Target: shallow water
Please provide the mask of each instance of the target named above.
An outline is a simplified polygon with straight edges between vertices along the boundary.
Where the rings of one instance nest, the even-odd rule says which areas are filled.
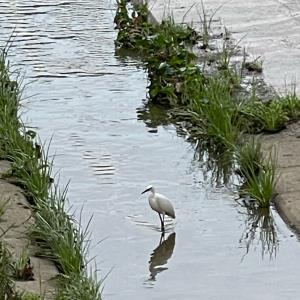
[[[90,228],[93,240],[90,256],[96,256],[101,276],[109,274],[105,281],[103,299],[289,299],[295,299],[295,294],[299,292],[298,278],[300,274],[299,245],[296,237],[286,226],[274,210],[270,218],[248,214],[239,206],[231,189],[221,186],[210,185],[210,173],[204,172],[200,163],[195,160],[193,146],[178,135],[174,127],[166,124],[162,126],[156,112],[145,113],[143,109],[147,82],[145,71],[138,60],[116,56],[113,42],[116,34],[113,29],[114,6],[110,1],[48,1],[46,5],[41,1],[19,1],[9,2],[0,0],[2,10],[0,16],[0,36],[2,45],[15,27],[16,38],[10,52],[11,62],[25,72],[25,82],[31,82],[24,92],[23,117],[27,124],[36,128],[43,140],[49,140],[52,136],[51,153],[56,153],[55,168],[61,170],[61,182],[66,183],[70,178],[69,199],[78,214],[83,203],[83,222],[87,223],[90,215],[94,215]],[[139,195],[149,183],[154,184],[159,191],[172,199],[177,213],[176,221],[168,221],[165,239],[160,237],[158,216],[150,210],[145,195]],[[272,228],[273,232],[264,228]]]
[[[195,26],[201,28],[202,3],[204,3],[204,8],[207,18],[213,15],[213,21],[211,25],[214,31],[222,24],[232,33],[232,37],[236,44],[247,51],[250,61],[256,59],[263,61],[263,75],[267,84],[271,84],[278,91],[283,93],[291,89],[291,86],[296,89],[296,93],[300,94],[300,58],[299,54],[300,34],[300,2],[297,0],[256,0],[248,1],[232,0],[228,1],[220,0],[208,0],[204,1],[198,0],[171,0],[167,1],[161,0],[149,0],[150,6],[156,18],[160,19],[172,12],[172,16],[178,22],[183,22],[191,23]]]

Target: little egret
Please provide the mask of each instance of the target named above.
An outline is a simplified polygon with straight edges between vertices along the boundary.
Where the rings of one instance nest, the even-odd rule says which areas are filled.
[[[151,193],[148,199],[149,200],[149,204],[152,209],[158,213],[161,223],[161,229],[163,233],[164,231],[164,219],[165,215],[167,215],[172,218],[175,219],[175,211],[173,206],[169,199],[163,195],[156,193],[154,187],[150,185],[146,188],[147,189],[141,193],[143,194],[148,191],[151,192]]]

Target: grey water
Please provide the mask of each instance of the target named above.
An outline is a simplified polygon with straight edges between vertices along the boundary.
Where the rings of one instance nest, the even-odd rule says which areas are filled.
[[[89,256],[96,258],[100,278],[108,275],[104,282],[103,299],[286,299],[297,299],[296,295],[300,290],[298,279],[300,275],[299,244],[297,237],[284,223],[273,208],[269,215],[250,214],[238,204],[233,182],[230,186],[211,184],[211,175],[195,157],[195,146],[178,134],[176,128],[164,121],[155,109],[150,110],[146,105],[147,74],[139,59],[119,56],[115,53],[114,41],[116,37],[113,22],[115,11],[114,2],[102,0],[71,1],[53,0],[45,2],[41,1],[18,0],[12,1],[0,0],[0,41],[2,47],[12,33],[14,41],[9,52],[12,67],[22,71],[25,87],[22,105],[22,118],[27,125],[36,129],[43,141],[51,141],[51,154],[55,156],[55,170],[59,170],[61,186],[70,180],[68,197],[72,208],[78,216],[82,207],[82,220],[85,225],[93,215],[90,230],[93,238]],[[150,182],[173,201],[178,218],[174,221],[167,220],[167,232],[165,237],[160,236],[158,216],[150,209],[146,196],[140,194]]]

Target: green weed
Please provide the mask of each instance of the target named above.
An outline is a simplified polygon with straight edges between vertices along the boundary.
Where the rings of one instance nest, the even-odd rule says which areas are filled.
[[[84,265],[83,257],[86,253],[83,247],[85,236],[75,227],[73,217],[65,212],[65,208],[67,189],[60,192],[56,185],[51,191],[47,201],[37,201],[35,207],[35,223],[32,227],[31,234],[39,243],[39,245],[44,249],[41,255],[50,258],[55,261],[60,270],[65,274],[80,273]]]
[[[297,96],[294,89],[294,91],[288,93],[280,98],[280,103],[284,112],[285,112],[291,122],[293,120],[298,120],[300,116],[300,100]]]
[[[21,252],[20,255],[13,265],[14,271],[14,278],[18,280],[33,280],[34,278],[33,279],[32,265],[31,265],[29,256],[28,249],[27,247],[24,247]]]
[[[11,299],[10,297],[15,294],[14,287],[14,283],[12,279],[12,275],[14,271],[13,265],[11,261],[11,254],[8,250],[7,247],[3,241],[0,241],[0,294],[0,299]]]
[[[61,287],[55,299],[56,300],[70,300],[74,299],[87,300],[100,300],[101,288],[101,281],[97,280],[97,273],[91,274],[73,274],[70,276],[65,276],[61,282]],[[99,282],[96,285],[95,282]]]
[[[249,164],[245,167],[243,175],[245,176],[246,181],[244,186],[242,192],[247,194],[254,199],[259,207],[269,207],[270,203],[276,195],[275,191],[278,178],[276,171],[277,167],[276,156],[270,153],[269,157],[265,158],[262,163],[259,167],[259,172],[257,172],[257,166],[254,164],[249,162]]]
[[[237,116],[237,112],[236,105],[232,97],[230,89],[228,89],[228,83],[225,78],[213,77],[206,81],[199,96],[199,100],[195,100],[188,105],[188,109],[194,113],[193,122],[201,126],[201,131],[205,133],[209,139],[213,140],[217,144],[222,145],[228,149],[233,149],[240,136],[239,122]]]
[[[243,60],[242,67],[246,69],[250,72],[253,72],[262,73],[263,69],[262,64],[263,66],[263,62],[261,58],[262,57],[258,57],[251,61],[249,61],[251,62]]]
[[[239,166],[239,172],[243,177],[247,178],[248,174],[258,175],[261,169],[261,167],[263,163],[263,156],[261,147],[261,143],[254,137],[250,137],[248,141],[245,141],[238,146],[237,149],[236,153],[237,157],[237,162]]]
[[[242,114],[244,114],[248,120],[250,125],[249,126],[253,128],[256,132],[262,131],[269,132],[277,132],[281,130],[286,127],[286,124],[289,119],[287,114],[282,105],[280,101],[272,101],[265,103],[258,101],[252,101],[245,104],[241,109]]]

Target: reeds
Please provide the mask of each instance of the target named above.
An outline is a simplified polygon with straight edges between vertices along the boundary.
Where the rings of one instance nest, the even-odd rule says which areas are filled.
[[[240,168],[240,173],[244,181],[241,189],[241,193],[249,195],[253,199],[255,200],[258,207],[264,208],[268,207],[276,194],[276,185],[278,180],[277,167],[277,156],[276,151],[271,152],[267,155],[263,155],[260,142],[254,138],[252,138],[246,142],[238,149],[237,158]]]

